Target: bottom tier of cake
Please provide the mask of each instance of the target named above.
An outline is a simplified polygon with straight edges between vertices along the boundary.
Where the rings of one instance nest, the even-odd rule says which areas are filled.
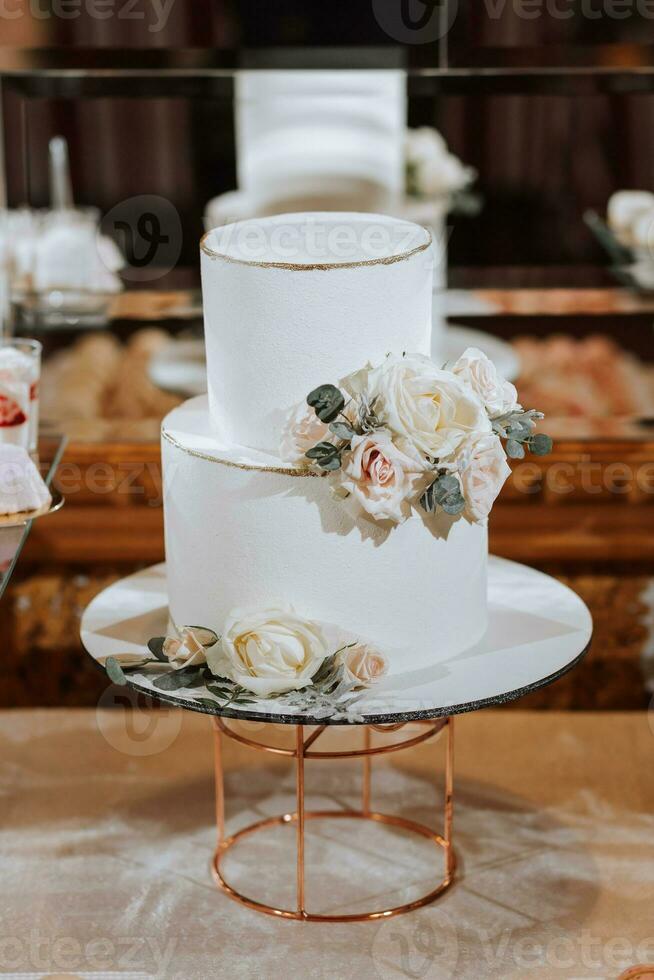
[[[474,645],[485,633],[487,622],[486,597],[487,527],[462,520],[423,518],[417,512],[404,523],[389,530],[366,519],[354,520],[340,502],[331,496],[328,478],[286,468],[282,462],[252,451],[221,447],[212,433],[206,398],[195,398],[172,412],[162,423],[165,525],[170,614],[176,625],[206,626],[219,634],[229,614],[236,608],[260,608],[274,604],[291,605],[300,616],[317,621],[347,643],[351,639],[368,641],[386,655],[391,673],[399,674],[441,664]]]

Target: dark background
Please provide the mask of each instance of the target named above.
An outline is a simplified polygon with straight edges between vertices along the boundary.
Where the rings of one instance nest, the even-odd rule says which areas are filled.
[[[586,207],[603,209],[610,194],[618,188],[654,188],[654,94],[583,94],[562,84],[559,94],[516,93],[511,94],[419,95],[410,100],[410,124],[436,124],[460,158],[477,169],[485,207],[480,217],[457,219],[450,242],[452,266],[603,264],[606,260],[581,220]],[[230,97],[211,99],[96,99],[75,103],[39,98],[25,102],[6,96],[9,170],[9,204],[44,205],[48,199],[46,153],[49,136],[62,132],[69,140],[77,202],[107,209],[131,195],[151,193],[170,198],[182,216],[184,231],[183,263],[195,264],[205,201],[235,186],[234,136]],[[245,49],[317,46],[385,46],[397,53],[397,42],[380,27],[374,0],[175,0],[165,29],[153,33],[150,0],[137,0],[143,19],[94,19],[82,8],[76,18],[26,16],[9,21],[0,19],[1,44],[21,47],[112,48],[118,60],[129,48],[211,47],[238,54]],[[400,54],[411,66],[476,66],[508,61],[517,66],[628,63],[633,59],[649,61],[654,35],[654,4],[621,0],[544,0],[541,7],[512,0],[460,0],[450,11],[453,26],[442,38],[423,44],[406,44]],[[391,13],[405,4],[404,16],[416,22],[431,11],[418,0],[388,0]]]

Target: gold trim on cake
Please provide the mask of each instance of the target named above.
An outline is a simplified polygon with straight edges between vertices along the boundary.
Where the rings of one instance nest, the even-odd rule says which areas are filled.
[[[243,463],[213,456],[185,446],[176,439],[162,427],[161,434],[162,438],[178,449],[194,457],[210,462],[214,462],[227,467],[234,468],[246,471],[264,472],[297,477],[323,477],[327,474],[305,468],[295,468],[268,466],[251,463]]]
[[[217,252],[210,249],[206,243],[207,239],[215,229],[206,233],[200,240],[200,248],[210,259],[220,259],[229,263],[268,269],[278,269],[290,271],[325,271],[358,268],[380,265],[392,265],[410,258],[428,249],[432,243],[432,235],[428,228],[421,226],[428,236],[428,240],[412,249],[389,256],[381,258],[349,262],[325,263],[311,263],[271,262],[259,261],[236,258],[225,253]]]

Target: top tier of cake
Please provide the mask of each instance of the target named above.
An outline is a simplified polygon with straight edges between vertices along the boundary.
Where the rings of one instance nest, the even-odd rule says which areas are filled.
[[[277,454],[281,430],[291,408],[301,403],[315,386],[335,382],[369,362],[378,363],[389,353],[430,353],[433,256],[429,231],[407,221],[370,214],[318,212],[309,214],[291,214],[240,222],[214,229],[202,241],[202,280],[210,410],[217,436],[225,446],[235,445]]]

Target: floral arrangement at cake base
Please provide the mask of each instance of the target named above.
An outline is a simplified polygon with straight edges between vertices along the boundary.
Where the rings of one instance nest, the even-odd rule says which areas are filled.
[[[244,708],[271,698],[292,712],[306,712],[317,718],[362,720],[356,708],[366,689],[386,675],[388,667],[384,655],[367,644],[355,641],[343,644],[334,651],[319,624],[299,616],[289,607],[271,606],[267,608],[235,611],[228,619],[221,637],[204,627],[182,627],[169,636],[152,638],[148,644],[149,656],[127,654],[108,656],[103,664],[111,681],[119,685],[127,683],[127,673],[134,671],[153,673],[152,687],[169,693],[185,690],[191,695],[185,703],[219,711]]]
[[[510,472],[507,457],[523,458],[527,450],[540,456],[549,452],[553,443],[547,435],[535,433],[535,425],[544,415],[532,409],[525,411],[519,403],[516,388],[500,376],[492,362],[478,349],[468,348],[451,369],[441,368],[424,355],[389,356],[380,366],[369,365],[343,379],[338,386],[324,383],[310,392],[305,402],[292,411],[282,436],[280,452],[285,461],[318,470],[331,480],[333,494],[361,516],[393,526],[405,522],[416,508],[429,515],[441,510],[453,518],[462,517],[471,522],[484,522]]]

